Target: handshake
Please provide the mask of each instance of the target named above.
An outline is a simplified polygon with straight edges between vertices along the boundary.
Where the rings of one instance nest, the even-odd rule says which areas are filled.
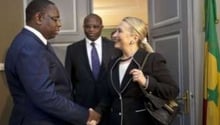
[[[100,114],[91,108],[89,108],[89,117],[87,123],[87,125],[96,125],[100,122],[101,116]]]

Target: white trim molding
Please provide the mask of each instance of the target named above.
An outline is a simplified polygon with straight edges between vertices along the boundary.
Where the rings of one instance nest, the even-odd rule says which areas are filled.
[[[181,9],[181,5],[180,0],[177,0],[177,9],[176,7],[177,10],[176,15],[174,17],[162,20],[157,22],[155,18],[155,16],[152,16],[153,17],[152,22],[153,20],[153,26],[151,27],[155,28],[168,25],[181,21],[181,12],[182,14]],[[156,1],[153,0],[152,5],[153,9],[156,10],[157,9],[155,3]],[[157,11],[154,11],[153,10],[153,15],[156,15],[156,13],[154,13],[155,12]]]

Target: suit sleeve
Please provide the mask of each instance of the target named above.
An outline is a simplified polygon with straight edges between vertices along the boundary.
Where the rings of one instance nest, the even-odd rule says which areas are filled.
[[[75,124],[85,124],[88,118],[88,110],[74,103],[63,96],[56,92],[55,84],[50,77],[51,74],[49,69],[50,67],[46,55],[45,50],[40,50],[35,47],[23,47],[19,55],[19,60],[17,60],[16,70],[19,78],[24,89],[28,97],[36,107],[37,107],[51,115],[68,122]]]
[[[165,99],[175,99],[177,96],[179,92],[179,89],[177,83],[175,82],[170,74],[170,73],[166,66],[166,62],[164,58],[159,54],[157,53],[151,54],[148,60],[149,64],[147,68],[151,69],[151,70],[148,75],[149,77],[149,85],[147,91],[151,91],[152,92],[156,95]]]

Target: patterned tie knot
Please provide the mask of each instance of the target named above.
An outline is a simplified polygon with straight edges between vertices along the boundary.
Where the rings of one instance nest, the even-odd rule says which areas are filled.
[[[91,42],[91,46],[94,47],[95,47],[95,42]]]

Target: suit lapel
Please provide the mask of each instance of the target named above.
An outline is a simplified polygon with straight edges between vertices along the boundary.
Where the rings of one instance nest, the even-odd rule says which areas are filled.
[[[107,61],[109,56],[108,53],[108,48],[107,44],[103,41],[103,37],[102,40],[102,61],[101,65],[105,67],[106,67],[106,61]]]
[[[131,62],[127,69],[122,81],[120,89],[122,93],[124,90],[125,90],[131,81],[132,79],[132,74],[131,76],[130,71],[134,68],[136,68],[133,63],[133,61],[131,61]]]
[[[104,72],[102,71],[106,70],[108,63],[109,54],[108,51],[108,46],[104,40],[103,39],[102,37],[102,59],[101,64],[100,73],[98,78],[102,78],[102,75],[106,75],[102,73]]]
[[[139,49],[135,54],[130,64],[127,69],[124,77],[122,81],[121,87],[120,91],[121,89],[121,93],[125,92],[124,91],[132,81],[132,75],[129,74],[131,70],[135,68],[139,69],[147,52],[145,50],[141,49]]]
[[[53,58],[57,61],[55,62],[59,65],[56,66],[59,66],[62,71],[59,71],[64,73],[64,77],[66,77],[65,81],[66,79],[67,81],[67,82],[71,89],[72,91],[72,85],[71,80],[67,72],[64,68],[63,65],[60,60],[57,56],[51,44],[48,42],[46,46],[48,51],[50,51],[48,52],[52,54],[50,55],[54,57]]]
[[[92,71],[90,66],[88,57],[86,44],[86,40],[84,39],[83,43],[81,48],[78,48],[82,50],[82,54],[81,58],[82,56],[82,61],[81,62],[85,64],[83,65],[87,67],[86,68],[90,74],[92,78],[93,77],[94,78]]]
[[[118,62],[119,64],[119,60],[120,59],[116,60],[114,64],[110,70],[110,75],[111,83],[116,92],[120,93],[120,89],[119,76],[119,67]]]

